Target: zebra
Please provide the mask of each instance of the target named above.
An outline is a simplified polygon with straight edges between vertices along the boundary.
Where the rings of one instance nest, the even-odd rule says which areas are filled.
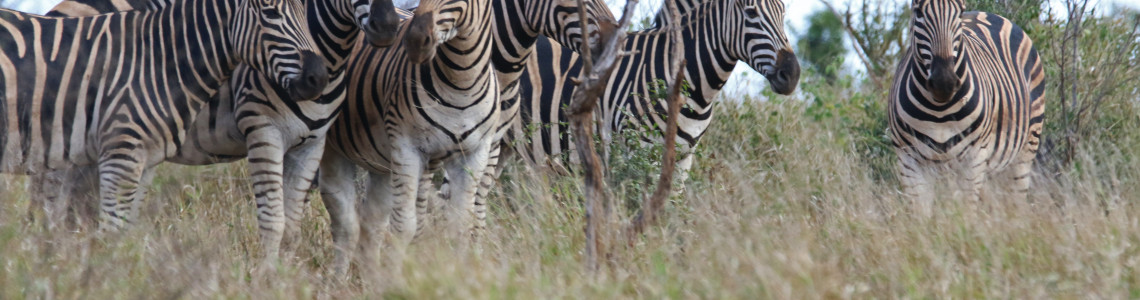
[[[674,0],[680,12],[680,20],[671,20],[668,12],[662,10],[656,17],[656,27],[631,33],[624,48],[630,55],[621,59],[599,102],[599,111],[595,114],[600,138],[608,145],[615,133],[648,128],[665,128],[667,109],[664,102],[657,102],[638,96],[653,94],[655,81],[674,82],[673,68],[666,57],[672,53],[670,27],[681,26],[687,63],[684,67],[684,80],[689,82],[691,93],[685,96],[678,122],[677,149],[683,156],[677,163],[677,177],[684,182],[694,161],[693,152],[712,120],[714,101],[738,60],[746,62],[755,70],[763,74],[775,92],[786,95],[793,93],[798,83],[800,67],[783,29],[784,3],[779,0]],[[568,126],[568,114],[561,108],[569,105],[575,85],[567,79],[579,77],[582,62],[575,53],[564,51],[560,45],[540,40],[520,82],[522,92],[519,122],[514,122],[502,143],[531,163],[550,163],[557,166],[576,162]],[[662,138],[651,133],[635,131],[644,141],[662,143]]]
[[[272,74],[273,83],[292,100],[314,99],[327,84],[328,74],[308,30],[305,15],[295,0],[247,0],[243,1],[181,0],[159,10],[116,13],[70,18],[45,17],[0,9],[0,75],[7,104],[0,111],[0,121],[6,130],[0,141],[0,172],[33,175],[59,170],[97,165],[102,229],[117,230],[132,222],[137,209],[132,205],[146,196],[140,187],[150,181],[155,165],[177,154],[197,112],[230,76],[237,65],[244,62],[259,73]]]
[[[492,139],[497,141],[504,135],[517,114],[518,104],[518,82],[522,75],[525,64],[531,56],[533,45],[538,41],[550,38],[567,45],[569,49],[576,50],[582,47],[593,47],[596,53],[600,53],[600,41],[612,34],[617,30],[612,16],[602,1],[594,0],[584,1],[587,20],[582,21],[578,13],[579,3],[574,0],[519,0],[515,1],[491,1],[494,16],[493,33],[493,47],[490,58],[499,84],[500,119]],[[322,192],[325,205],[332,220],[333,237],[338,250],[335,266],[341,275],[347,271],[348,257],[346,251],[356,248],[360,234],[360,227],[355,204],[347,198],[334,198]],[[416,194],[417,198],[415,215],[426,216],[428,199],[435,195],[435,188],[431,182],[431,174],[440,168],[440,163],[449,160],[448,155],[429,162],[426,172],[421,176],[420,186]],[[481,230],[484,225],[486,212],[484,204],[480,201],[474,203],[475,217],[475,232]],[[487,170],[492,170],[497,159],[499,142],[491,144]],[[395,222],[415,228],[418,234],[423,227],[423,220]],[[586,37],[581,27],[585,24],[590,35]],[[443,190],[451,190],[449,182],[443,186]],[[395,54],[383,53],[380,57],[389,57]],[[348,191],[341,188],[334,188],[338,191]],[[451,198],[446,192],[444,198]],[[340,173],[345,177],[350,173]],[[484,199],[481,195],[475,199]],[[412,234],[403,229],[403,233]]]
[[[495,17],[495,47],[492,57],[500,84],[503,102],[502,115],[514,115],[517,108],[517,94],[517,80],[522,75],[521,68],[530,54],[530,47],[541,34],[551,37],[573,49],[583,43],[576,1],[564,0],[493,1]],[[236,95],[238,106],[244,104],[254,107],[243,116],[270,119],[272,124],[316,124],[322,126],[305,130],[280,130],[287,133],[300,132],[293,141],[323,139],[328,122],[310,122],[305,120],[329,120],[336,117],[344,98],[345,86],[333,87],[343,80],[343,66],[347,52],[352,49],[352,38],[346,37],[340,41],[348,41],[348,45],[324,41],[336,36],[334,28],[348,28],[349,24],[319,24],[315,22],[309,25],[317,33],[315,37],[326,56],[332,78],[329,89],[338,93],[325,92],[321,98],[300,111],[297,105],[278,104],[264,105],[267,101],[254,97],[265,93],[248,93]],[[237,128],[233,116],[238,115],[228,97],[218,97],[219,103],[210,103],[210,108],[201,112],[197,120],[199,124],[207,123],[211,126],[195,126],[183,152],[195,155],[205,155],[218,162],[239,158],[247,142],[240,140],[243,131]],[[286,215],[286,238],[296,234],[301,213],[300,208],[308,205],[291,205],[309,199],[299,200],[311,182],[316,167],[295,171],[298,164],[285,163],[283,167],[287,174],[301,173],[308,176],[287,177],[284,185],[297,193],[285,197]],[[587,4],[588,26],[593,36],[587,39],[593,45],[600,44],[595,42],[617,29],[605,20],[613,20],[603,2],[589,0]],[[170,0],[136,0],[130,6],[108,7],[107,2],[95,0],[71,0],[61,3],[54,12],[59,12],[61,7],[90,7],[82,11],[118,9],[145,8],[152,5],[160,7]],[[334,18],[316,18],[327,15],[327,6],[313,7],[313,3],[325,3],[320,1],[309,1],[310,21],[346,19],[345,12],[333,13]],[[411,17],[410,12],[396,9],[400,18]],[[206,147],[238,150],[216,151],[200,150]],[[286,151],[287,158],[299,146]],[[306,153],[314,154],[324,149],[320,148]],[[358,233],[358,225],[353,219],[352,225]],[[234,77],[235,86],[242,86],[237,84],[239,76]],[[507,128],[501,125],[499,135]],[[176,162],[184,162],[180,155]],[[196,164],[206,163],[200,158]],[[251,174],[256,171],[251,163]],[[316,103],[328,103],[320,107]]]
[[[499,84],[491,62],[493,47],[493,18],[490,0],[423,0],[414,12],[414,17],[401,28],[402,43],[386,49],[357,48],[349,60],[348,96],[341,116],[334,121],[328,135],[319,175],[321,196],[329,210],[338,251],[334,266],[338,274],[346,274],[348,261],[345,251],[356,248],[341,244],[353,238],[340,223],[345,219],[355,220],[357,202],[354,179],[356,165],[369,171],[367,199],[359,203],[360,217],[365,225],[360,235],[363,261],[369,262],[390,222],[397,240],[395,256],[399,257],[417,229],[415,209],[417,188],[429,162],[446,158],[443,166],[451,175],[451,220],[466,219],[473,208],[475,185],[486,166],[500,116]]]
[[[247,66],[239,66],[231,79],[197,116],[179,152],[168,161],[188,165],[202,165],[234,161],[248,156],[250,175],[258,209],[258,217],[262,240],[271,256],[275,257],[282,240],[297,237],[305,199],[324,148],[324,136],[344,97],[345,63],[361,33],[372,46],[385,47],[395,42],[399,19],[391,0],[339,0],[335,1],[305,0],[304,4],[316,44],[328,69],[331,82],[314,101],[291,101],[263,75]],[[61,14],[71,11],[87,12],[114,9],[152,9],[182,0],[136,0],[128,5],[108,6],[108,2],[95,0],[72,0],[61,3],[52,13]],[[77,187],[73,194],[84,195],[82,187]],[[278,212],[283,204],[284,216]],[[57,197],[64,199],[70,198],[65,194]]]
[[[975,200],[985,178],[1001,173],[1013,180],[1015,197],[1024,199],[1029,187],[1033,161],[1039,146],[1043,123],[1045,82],[1041,59],[1030,38],[1015,24],[1000,16],[983,12],[964,12],[963,0],[913,0],[910,45],[899,63],[889,98],[889,130],[898,158],[899,179],[906,196],[917,201],[926,213],[931,196],[928,171],[950,171]]]

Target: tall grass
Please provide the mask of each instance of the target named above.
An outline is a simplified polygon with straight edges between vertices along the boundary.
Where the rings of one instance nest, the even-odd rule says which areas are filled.
[[[1140,167],[1135,163],[1137,134],[1128,134],[1125,140],[1098,140],[1082,149],[1078,166],[1057,176],[1037,176],[1030,202],[1004,199],[998,188],[975,204],[944,196],[932,218],[914,217],[909,203],[899,198],[896,183],[875,173],[890,160],[868,160],[850,124],[872,128],[873,119],[853,109],[841,116],[820,117],[817,104],[800,101],[745,102],[718,106],[717,119],[701,145],[700,158],[684,195],[670,203],[664,222],[631,247],[618,250],[606,269],[594,274],[581,268],[582,228],[579,179],[531,171],[517,163],[509,164],[509,179],[492,199],[491,224],[478,252],[459,250],[443,241],[425,238],[413,244],[403,270],[403,281],[366,282],[356,278],[344,282],[327,277],[332,254],[327,217],[320,203],[313,203],[296,248],[273,273],[256,274],[258,246],[254,209],[243,164],[205,167],[163,166],[140,223],[124,234],[100,237],[90,232],[48,232],[24,219],[28,200],[20,177],[5,179],[0,215],[0,298],[370,298],[379,296],[406,298],[951,298],[1140,297],[1136,272],[1140,259],[1140,214],[1131,201],[1139,198]]]
[[[1050,83],[1065,75],[1081,79],[1079,104],[1094,102],[1100,107],[1077,117],[1048,104],[1046,141],[1058,141],[1043,157],[1047,164],[1036,172],[1028,201],[1009,199],[999,184],[985,190],[979,202],[962,201],[948,190],[941,194],[930,217],[914,215],[912,204],[900,197],[894,173],[894,153],[886,134],[886,91],[862,78],[841,77],[832,82],[806,73],[797,98],[764,95],[770,100],[722,99],[714,111],[715,119],[695,154],[698,158],[683,195],[671,199],[661,223],[628,247],[620,246],[600,272],[587,272],[581,263],[584,245],[581,179],[534,170],[518,162],[508,162],[503,180],[491,199],[490,226],[477,247],[454,247],[450,241],[427,237],[414,242],[399,274],[391,270],[383,278],[342,280],[329,277],[333,253],[327,215],[319,201],[312,203],[300,237],[273,271],[261,272],[255,210],[244,163],[203,167],[161,166],[137,225],[120,234],[50,231],[26,219],[29,201],[22,176],[0,176],[0,299],[252,298],[256,299],[365,298],[766,298],[789,299],[836,298],[1140,298],[1140,211],[1134,203],[1140,198],[1140,110],[1137,106],[1140,87],[1131,75],[1140,74],[1133,19],[1111,18],[1086,22],[1087,34],[1077,38],[1082,65],[1070,75],[1056,67],[1059,53],[1054,41],[1065,37],[1064,23],[1047,18],[1030,31],[1040,42]],[[655,179],[658,150],[652,149],[610,149],[627,157],[611,160],[611,186],[626,205],[617,205],[619,216],[628,216]],[[1096,54],[1115,49],[1129,62],[1111,74],[1104,69],[1119,59]],[[635,147],[638,140],[618,140],[618,147]],[[1074,136],[1081,142],[1060,144],[1062,138]],[[1068,90],[1051,83],[1050,94]],[[890,78],[889,73],[863,77]]]

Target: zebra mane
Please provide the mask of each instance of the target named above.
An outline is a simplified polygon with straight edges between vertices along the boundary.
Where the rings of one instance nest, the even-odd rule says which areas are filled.
[[[723,2],[723,0],[664,0],[667,1],[673,1],[677,5],[680,16],[680,20],[671,20],[670,14],[664,1],[655,16],[652,27],[646,29],[651,32],[630,32],[629,35],[642,35],[653,34],[657,31],[667,29],[672,26],[685,27],[697,22],[707,15],[708,7],[718,2]]]

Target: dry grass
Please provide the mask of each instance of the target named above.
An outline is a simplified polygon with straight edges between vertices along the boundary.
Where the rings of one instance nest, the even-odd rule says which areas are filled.
[[[919,218],[908,213],[910,205],[897,198],[897,183],[876,177],[836,124],[806,117],[801,102],[750,103],[721,105],[685,195],[669,203],[663,226],[654,228],[634,247],[619,250],[606,271],[588,274],[582,267],[583,231],[578,180],[512,168],[502,190],[489,202],[496,205],[481,254],[454,250],[435,239],[414,243],[404,269],[404,283],[347,281],[340,282],[326,278],[332,255],[327,216],[319,202],[313,204],[295,253],[277,271],[258,278],[250,275],[258,259],[254,207],[243,165],[196,167],[163,166],[156,181],[156,191],[144,210],[145,222],[118,237],[95,238],[89,233],[50,233],[24,221],[27,202],[21,178],[13,177],[0,186],[6,198],[0,206],[0,299],[49,298],[131,299],[136,298],[373,298],[380,295],[395,298],[786,298],[1140,298],[1136,272],[1140,259],[1140,213],[1131,201],[1140,197],[1136,184],[1140,170],[1134,158],[1137,150],[1113,146],[1137,144],[1133,140],[1091,143],[1076,167],[1055,176],[1038,176],[1030,203],[1003,199],[1000,192],[990,192],[981,203],[966,203],[945,196],[932,218]]]

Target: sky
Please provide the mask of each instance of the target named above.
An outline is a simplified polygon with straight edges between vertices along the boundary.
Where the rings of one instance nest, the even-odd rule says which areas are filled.
[[[746,95],[754,96],[759,94],[761,88],[766,88],[763,77],[743,63],[739,63],[724,90],[725,96],[735,98]],[[794,45],[797,33],[807,28],[807,16],[816,11],[825,8],[820,0],[783,0],[787,7],[785,19],[789,37]],[[8,8],[33,13],[44,13],[61,1],[58,0],[0,0],[0,7]],[[652,15],[660,6],[661,0],[642,0],[639,8],[636,12],[638,17]],[[1140,9],[1140,0],[1093,0],[1099,2],[1100,7],[1108,7],[1115,4]],[[624,0],[603,0],[610,5],[612,11],[619,17],[625,2]],[[395,0],[396,5],[407,8],[414,6],[419,0]],[[846,68],[861,69],[852,53],[847,59]],[[862,0],[831,0],[839,7],[844,7],[850,3]],[[1056,8],[1063,8],[1061,0],[1051,0],[1051,4]]]

